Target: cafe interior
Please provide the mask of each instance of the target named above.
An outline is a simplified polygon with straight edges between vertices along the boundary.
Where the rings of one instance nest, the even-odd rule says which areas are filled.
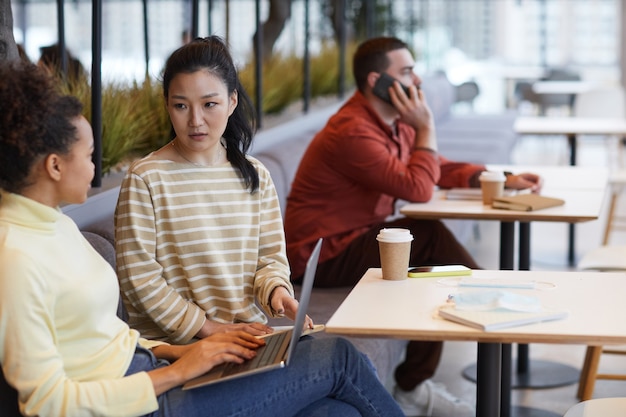
[[[254,152],[265,157],[281,146],[276,137],[311,136],[355,90],[349,65],[353,44],[374,36],[397,36],[411,47],[427,99],[433,110],[442,154],[450,159],[485,164],[490,171],[537,172],[545,179],[543,195],[565,199],[565,208],[538,210],[528,218],[503,218],[491,215],[491,208],[469,213],[437,214],[441,218],[484,270],[515,269],[549,273],[556,272],[611,274],[626,273],[626,36],[626,3],[622,0],[214,0],[65,0],[11,0],[15,41],[22,46],[29,59],[37,62],[44,46],[57,45],[64,60],[71,54],[86,68],[91,86],[104,88],[112,82],[135,83],[147,77],[157,80],[165,57],[189,37],[218,34],[227,40],[239,65],[254,68],[249,92],[257,105],[260,126]],[[512,343],[512,380],[509,403],[497,416],[580,417],[626,415],[626,344],[587,341],[583,343]],[[480,344],[471,339],[446,341],[441,364],[432,380],[442,383],[457,396],[471,402],[477,401],[476,360]],[[90,198],[98,209],[63,208],[81,226],[101,225],[112,209],[124,166],[102,170],[103,136],[96,130],[93,134],[101,144],[95,155],[98,172]],[[261,103],[273,90],[261,61],[295,55],[302,63],[300,95],[279,110],[267,111]],[[331,92],[317,93],[311,66],[321,64],[314,58],[330,46],[337,52],[324,64],[335,68],[336,78]],[[329,321],[348,292],[318,291],[312,298],[312,315]],[[281,14],[284,27],[269,46],[262,47],[256,30]],[[398,215],[427,216],[409,202],[398,202]],[[279,194],[288,194],[290,177],[275,180]],[[575,407],[583,400],[600,400],[586,410]],[[503,245],[505,229],[513,236],[507,249]],[[99,88],[93,88],[92,103],[99,103]],[[447,202],[443,189],[435,197]],[[103,126],[94,112],[94,127]]]

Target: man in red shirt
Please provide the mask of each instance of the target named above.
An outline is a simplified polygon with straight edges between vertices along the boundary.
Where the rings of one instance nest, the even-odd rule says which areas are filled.
[[[323,237],[325,241],[316,275],[316,287],[354,286],[369,267],[380,267],[377,236],[381,228],[398,227],[410,229],[413,237],[410,265],[462,264],[474,269],[480,268],[450,231],[439,221],[402,218],[388,221],[397,200],[424,202],[430,200],[435,186],[446,188],[479,186],[478,177],[486,166],[449,161],[437,153],[437,142],[433,116],[419,87],[421,80],[414,72],[415,61],[406,44],[398,39],[383,37],[368,40],[359,46],[353,58],[353,72],[358,89],[311,142],[300,164],[287,200],[285,223],[288,256],[295,283],[301,279],[306,261],[317,239]],[[462,402],[429,380],[438,365],[442,349],[442,342],[415,342],[408,343],[405,361],[396,368],[394,396],[407,415],[447,415],[459,417],[475,415],[474,407]],[[506,186],[519,189],[527,188],[538,189],[540,178],[534,174],[507,175]],[[397,79],[388,90],[389,102],[373,90],[383,72]]]

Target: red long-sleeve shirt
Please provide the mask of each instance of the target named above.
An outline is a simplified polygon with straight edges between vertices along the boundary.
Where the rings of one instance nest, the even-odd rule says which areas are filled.
[[[356,92],[315,137],[304,154],[288,196],[285,217],[287,251],[293,277],[298,277],[303,273],[306,261],[317,239],[322,236],[325,240],[319,262],[333,258],[340,253],[357,237],[383,221],[394,212],[394,202],[399,199],[415,202],[429,202],[436,184],[443,188],[468,187],[472,176],[486,168],[482,165],[452,162],[427,149],[412,150],[415,138],[415,129],[401,121],[396,124],[396,132],[380,118],[360,92]]]

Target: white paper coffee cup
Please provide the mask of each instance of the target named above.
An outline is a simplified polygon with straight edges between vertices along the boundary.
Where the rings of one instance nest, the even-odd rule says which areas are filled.
[[[487,205],[491,205],[494,198],[501,197],[504,191],[504,185],[506,181],[506,177],[502,171],[483,171],[479,177],[482,193],[483,204]]]
[[[410,258],[411,244],[413,237],[409,229],[395,228],[386,228],[380,230],[377,239],[379,246],[380,257],[383,279],[388,280],[402,280],[407,278],[407,272]]]

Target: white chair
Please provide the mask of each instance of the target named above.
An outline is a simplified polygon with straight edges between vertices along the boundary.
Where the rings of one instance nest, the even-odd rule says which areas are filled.
[[[612,172],[609,177],[610,195],[609,211],[603,237],[602,245],[608,245],[611,231],[618,230],[626,230],[626,216],[620,216],[617,209],[619,197],[626,189],[626,173],[624,162],[625,138],[607,135],[604,139],[607,148],[608,166]],[[616,86],[597,88],[577,95],[573,114],[578,117],[591,118],[626,118],[626,93],[623,87]]]
[[[626,397],[619,397],[615,398],[608,398],[596,399],[580,402],[569,409],[564,415],[564,417],[624,417],[626,414]]]
[[[626,118],[626,91],[620,86],[612,85],[610,86],[599,86],[588,91],[577,94],[573,112],[576,117],[591,118]],[[607,149],[608,163],[609,169],[624,169],[623,158],[624,145],[622,137],[611,135],[603,137]],[[594,135],[586,135],[582,137],[593,136]]]
[[[608,245],[611,233],[616,230],[626,231],[626,215],[620,215],[618,211],[618,202],[620,197],[626,188],[626,170],[618,170],[610,174],[609,178],[610,196],[609,206],[602,244],[604,245]]]
[[[612,380],[621,380],[626,381],[626,374],[608,373],[598,373],[601,354],[626,355],[626,350],[619,348],[614,348],[608,349],[602,346],[588,346],[586,352],[584,361],[580,376],[577,397],[583,401],[591,399],[597,379]],[[608,272],[613,271],[626,271],[626,246],[602,246],[591,251],[585,254],[576,267],[580,270],[591,270]],[[626,408],[624,408],[621,415],[626,417]],[[596,414],[599,416],[604,416],[604,414]],[[569,417],[569,411],[566,415]]]
[[[609,245],[599,247],[584,254],[578,263],[577,268],[578,270],[587,271],[601,271],[605,272],[614,271],[626,271],[626,245]]]

